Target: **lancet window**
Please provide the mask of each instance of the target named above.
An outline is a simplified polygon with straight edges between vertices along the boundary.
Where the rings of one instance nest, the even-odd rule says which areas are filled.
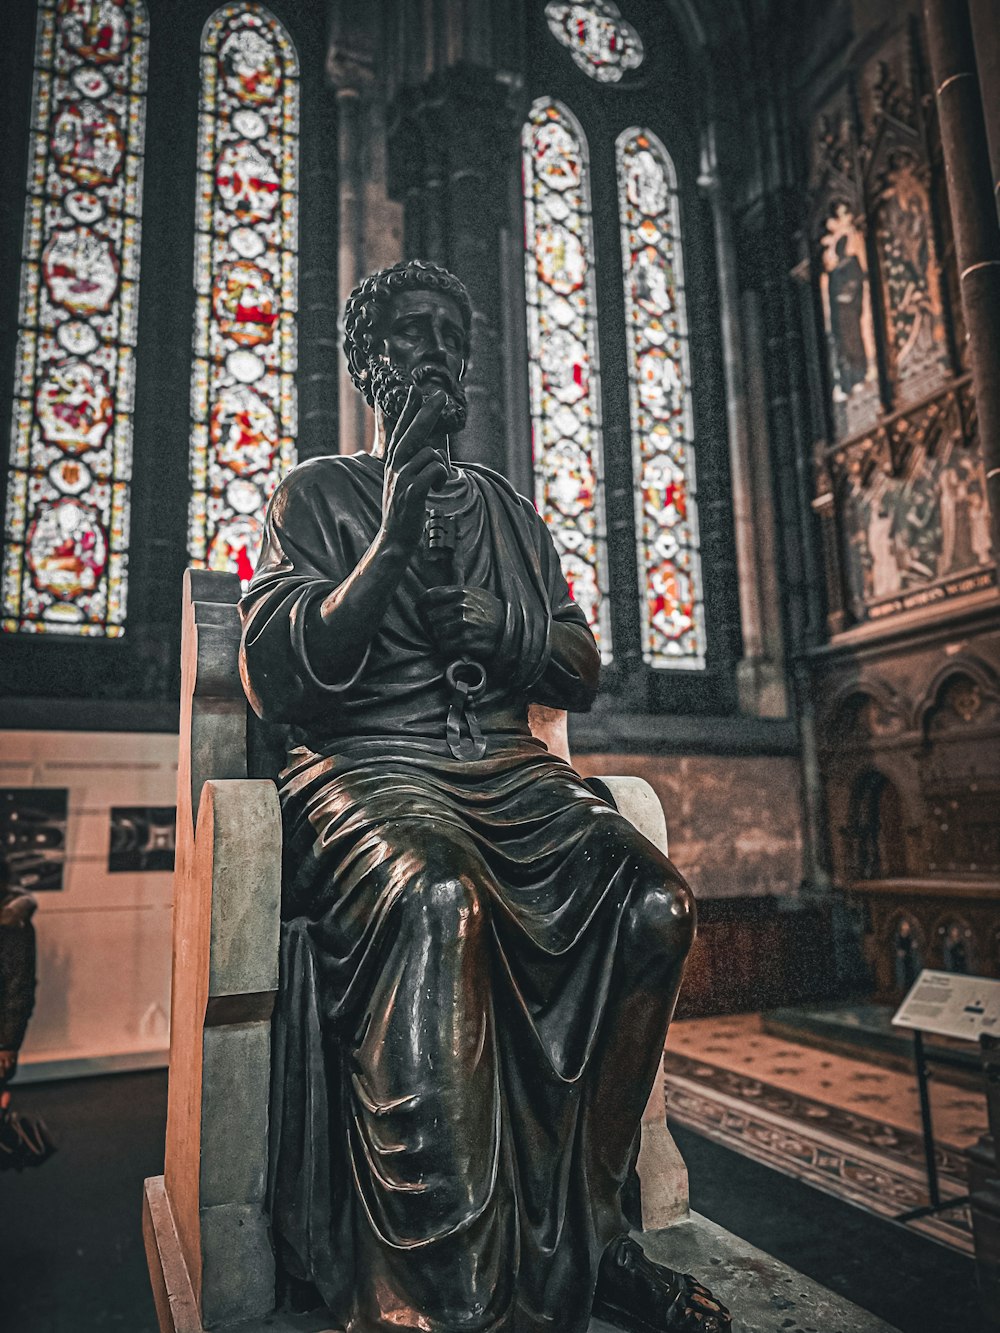
[[[706,636],[699,551],[688,340],[678,198],[674,168],[662,143],[647,129],[633,128],[620,135],[616,145],[627,342],[637,557],[643,660],[655,668],[702,668],[705,663]]]
[[[125,633],[134,367],[138,295],[142,172],[148,42],[147,12],[138,0],[39,0],[11,445],[1,574],[2,630],[116,638]]]
[[[612,650],[608,589],[594,253],[587,146],[581,127],[564,107],[546,98],[534,103],[522,134],[522,174],[524,195],[526,296],[535,497],[540,512],[548,522],[571,592],[587,616],[605,661],[611,660]]]
[[[196,300],[191,415],[189,554],[195,566],[235,571],[244,582],[250,578],[260,547],[264,509],[279,479],[295,462],[296,419],[298,166],[299,88],[297,58],[290,39],[279,22],[260,5],[237,3],[221,7],[207,23],[202,39],[195,271]]]

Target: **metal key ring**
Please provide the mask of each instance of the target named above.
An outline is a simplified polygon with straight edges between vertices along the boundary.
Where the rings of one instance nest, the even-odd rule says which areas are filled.
[[[460,684],[465,686],[469,696],[475,697],[485,686],[487,676],[485,668],[479,663],[471,659],[457,659],[448,666],[445,673],[445,680],[450,689],[457,690]],[[460,680],[457,674],[459,670],[478,673],[478,679],[464,679]]]

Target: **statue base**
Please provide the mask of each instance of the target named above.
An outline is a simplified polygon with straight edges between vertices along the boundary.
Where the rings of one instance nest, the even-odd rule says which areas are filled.
[[[694,1212],[668,1227],[643,1233],[638,1237],[651,1258],[680,1271],[691,1272],[708,1281],[714,1294],[733,1311],[735,1329],[742,1333],[782,1333],[790,1327],[837,1329],[839,1333],[898,1333],[896,1329]],[[198,1310],[191,1279],[184,1260],[162,1176],[145,1181],[143,1208],[143,1233],[161,1333],[206,1333]],[[215,1325],[214,1333],[340,1333],[321,1312],[304,1315],[274,1314],[233,1325]],[[616,1333],[610,1324],[594,1319],[589,1333]]]

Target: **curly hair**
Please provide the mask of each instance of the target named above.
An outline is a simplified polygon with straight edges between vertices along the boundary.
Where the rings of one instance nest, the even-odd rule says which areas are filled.
[[[468,360],[472,319],[472,307],[468,292],[461,280],[447,270],[428,261],[407,260],[371,274],[353,291],[346,304],[344,316],[344,349],[351,378],[370,406],[374,405],[371,360],[390,298],[403,292],[420,289],[441,293],[453,299],[459,307],[465,333],[464,357]]]

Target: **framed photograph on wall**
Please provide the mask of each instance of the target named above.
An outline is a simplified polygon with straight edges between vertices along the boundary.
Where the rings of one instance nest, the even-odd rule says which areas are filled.
[[[30,892],[60,891],[63,887],[63,868],[65,863],[68,804],[68,790],[63,788],[0,788],[0,841],[7,858],[11,886]]]
[[[176,811],[174,807],[112,807],[111,812],[108,872],[128,872],[173,871],[174,864]]]

